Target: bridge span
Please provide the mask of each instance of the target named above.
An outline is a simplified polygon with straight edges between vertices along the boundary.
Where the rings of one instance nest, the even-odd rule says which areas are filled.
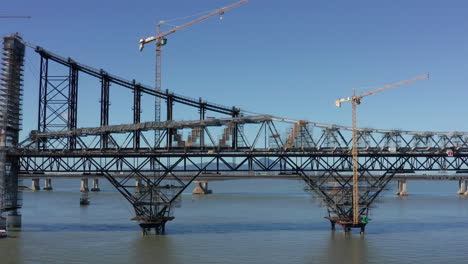
[[[206,173],[202,173],[197,177],[196,181],[204,181],[208,182],[213,181],[241,180],[258,179],[294,180],[304,180],[299,174],[265,174],[261,173],[243,174],[228,174]],[[397,174],[392,179],[392,181],[399,180],[428,180],[447,181],[468,180],[468,175],[448,174]],[[20,174],[18,178],[25,179],[86,179],[105,178],[104,174],[36,174],[33,173],[29,174]],[[183,181],[190,181],[195,174],[180,174],[176,176]],[[118,179],[127,178],[127,176],[120,174],[111,174],[111,176]],[[319,175],[311,175],[310,178],[316,180],[322,177]],[[168,180],[176,180],[176,177],[170,175],[166,176]],[[347,178],[352,177],[352,175],[343,175],[343,178]],[[133,176],[129,178],[136,180],[139,176]]]
[[[0,134],[0,213],[7,213],[9,227],[19,227],[21,222],[18,180],[20,175],[82,175],[101,175],[109,181],[135,209],[135,219],[145,233],[153,227],[157,233],[163,233],[167,222],[173,219],[172,209],[181,193],[193,182],[208,179],[209,175],[247,175],[255,174],[284,175],[300,179],[321,199],[328,210],[328,218],[333,226],[341,223],[347,232],[352,228],[364,229],[371,204],[390,181],[409,173],[434,175],[441,171],[453,175],[468,173],[468,132],[442,132],[412,131],[359,128],[357,138],[359,185],[358,193],[359,223],[353,223],[353,182],[349,176],[352,171],[352,138],[351,127],[289,119],[268,115],[259,115],[234,107],[225,106],[176,94],[168,90],[164,91],[113,75],[102,69],[96,69],[26,42],[17,35],[4,37],[4,54],[0,93]],[[30,132],[24,140],[19,140],[24,53],[27,46],[37,53],[40,60],[38,110],[37,129]],[[111,108],[111,96],[116,90],[127,92],[133,104],[130,110],[134,121],[130,124],[110,124]],[[163,111],[166,115],[165,121],[142,120],[143,96],[165,100]],[[94,88],[100,92],[99,102],[100,112],[97,116],[78,116],[78,104],[86,104],[87,108],[92,100],[78,101],[78,92],[82,93]],[[94,119],[100,124],[96,127],[82,127],[80,121]],[[144,187],[136,190],[133,179],[139,179]],[[86,87],[78,86],[84,75],[88,81]],[[195,120],[184,120],[189,114],[193,115]]]
[[[106,178],[103,174],[41,174],[20,174],[19,179],[31,179],[31,186],[30,190],[37,191],[41,190],[40,180],[43,180],[44,184],[43,189],[48,191],[53,190],[52,179],[80,179],[80,192],[86,192],[91,191],[95,192],[100,190],[99,180]],[[268,174],[262,173],[240,174],[232,174],[204,173],[196,177],[196,185],[192,193],[198,195],[206,195],[212,193],[212,189],[208,189],[208,183],[219,181],[242,180],[264,179],[273,180],[295,180],[302,181],[303,179],[300,175],[294,174]],[[398,181],[396,195],[405,196],[409,194],[407,185],[407,181],[458,181],[458,188],[455,194],[462,195],[468,195],[468,175],[464,174],[395,174],[391,181]],[[174,180],[178,179],[187,182],[193,178],[194,174],[181,174],[176,177],[169,175],[165,178],[168,180]],[[141,188],[143,184],[142,178],[138,176],[133,176],[129,178],[135,180],[135,188]],[[120,174],[112,174],[112,178],[121,179],[127,178],[127,176]],[[310,178],[317,180],[321,179],[321,175],[311,175]],[[89,180],[92,180],[92,188],[89,188]],[[343,177],[352,177],[352,175],[343,175]],[[146,176],[151,178],[151,175]]]

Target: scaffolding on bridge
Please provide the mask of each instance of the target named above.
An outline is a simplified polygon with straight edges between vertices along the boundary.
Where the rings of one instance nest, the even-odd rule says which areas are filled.
[[[22,182],[18,178],[19,160],[8,155],[8,151],[17,147],[19,140],[19,132],[21,129],[21,110],[23,73],[23,69],[25,46],[18,35],[12,35],[4,38],[3,45],[3,56],[0,89],[0,218],[0,222],[5,223],[3,213],[7,211],[12,218],[19,216],[19,210],[22,205],[22,193],[18,189],[18,184]],[[0,229],[5,229],[5,226],[1,226]],[[12,227],[16,225],[13,220]]]

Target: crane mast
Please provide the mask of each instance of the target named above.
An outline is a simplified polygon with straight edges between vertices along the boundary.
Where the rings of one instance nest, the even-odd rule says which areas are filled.
[[[180,30],[201,22],[213,16],[218,15],[222,15],[227,11],[234,8],[252,1],[253,0],[243,0],[224,7],[216,10],[208,14],[195,19],[165,32],[161,32],[161,26],[168,21],[160,21],[157,25],[157,35],[152,37],[144,38],[140,39],[139,44],[139,49],[141,52],[146,44],[155,41],[156,50],[155,69],[155,88],[158,92],[162,90],[162,82],[161,78],[162,74],[162,47],[167,43],[167,39],[165,37]],[[155,99],[155,122],[161,122],[161,100],[158,96]],[[155,132],[155,147],[158,147],[159,138],[161,132],[157,130]]]
[[[359,182],[358,159],[358,146],[357,123],[357,105],[361,103],[361,99],[364,97],[398,87],[402,86],[421,80],[429,78],[429,74],[416,77],[415,78],[403,81],[390,85],[385,86],[381,88],[365,93],[357,95],[355,93],[355,89],[353,89],[353,93],[352,97],[345,98],[336,100],[335,103],[337,107],[340,107],[342,103],[346,102],[351,101],[352,105],[352,149],[353,183],[352,193],[353,197],[353,224],[356,225],[360,223],[359,214],[359,187],[358,180]]]
[[[162,46],[159,41],[157,42],[156,43],[156,51],[155,72],[155,87],[156,91],[161,91],[161,77],[162,55]],[[161,98],[157,96],[155,96],[155,122],[161,122]],[[158,141],[159,142],[160,142],[159,138],[161,134],[161,130],[155,130],[155,136],[154,140],[155,148],[159,147]],[[161,21],[160,21],[157,26],[157,34],[159,35],[161,32]]]
[[[360,102],[357,100],[352,100],[352,155],[353,177],[353,191],[352,189],[353,195],[353,224],[357,224],[359,221],[359,194],[358,179],[359,175],[358,168],[359,164],[358,163],[358,149],[357,126],[357,104]],[[353,97],[355,94],[355,89],[353,89]]]

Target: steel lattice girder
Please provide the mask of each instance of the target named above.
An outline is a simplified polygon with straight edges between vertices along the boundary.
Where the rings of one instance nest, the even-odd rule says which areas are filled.
[[[102,173],[134,207],[138,217],[149,219],[169,219],[169,212],[173,202],[188,185],[176,176],[182,173],[193,173],[190,182],[202,173],[232,173],[250,171],[272,173],[293,173],[300,176],[323,200],[332,215],[341,219],[350,218],[352,210],[351,184],[349,173],[352,169],[351,155],[351,127],[323,124],[300,120],[290,120],[271,116],[243,117],[240,109],[222,106],[158,90],[111,75],[107,73],[62,57],[37,47],[36,51],[41,55],[40,108],[38,129],[23,143],[21,148],[11,152],[11,156],[20,159],[20,173],[54,172],[59,173]],[[362,129],[358,129],[360,205],[360,215],[367,215],[369,206],[383,189],[395,173],[403,171],[453,170],[467,170],[468,133],[454,132],[421,132],[394,130]],[[79,71],[101,80],[101,128],[77,128],[76,96],[78,92],[78,75]],[[113,126],[108,124],[109,112],[109,88],[111,84],[131,89],[134,93],[134,124]],[[69,68],[69,92],[62,108],[51,108],[47,96],[64,88],[59,85],[50,85],[48,66],[49,60]],[[141,97],[144,93],[167,101],[167,122],[140,122]],[[181,122],[172,113],[174,103],[187,105],[200,113],[200,120]],[[67,130],[62,132],[51,132],[48,114],[60,119],[67,106],[69,114],[67,119],[63,119]],[[161,191],[168,176],[175,178],[179,190],[170,197]],[[143,180],[147,186],[136,194],[132,191],[135,187],[128,184],[130,177],[137,177]],[[281,137],[274,125],[279,122],[293,123],[288,135]],[[231,116],[227,119],[204,120],[206,110]],[[176,130],[192,127],[192,134],[185,139]],[[244,131],[244,126],[257,125],[257,133],[247,135]],[[152,143],[144,131],[158,131],[159,136]],[[210,129],[214,126],[223,126],[221,134],[211,134]],[[129,176],[119,180],[112,175],[116,173],[124,173]],[[154,195],[158,196],[158,201],[153,200]],[[209,141],[205,145],[205,134]]]
[[[53,61],[66,67],[75,67],[79,71],[99,79],[106,78],[110,83],[125,87],[134,90],[137,86],[141,91],[141,93],[159,97],[162,99],[166,100],[170,98],[176,102],[198,108],[204,107],[207,110],[229,115],[234,115],[239,113],[239,109],[222,106],[221,105],[199,100],[200,99],[194,99],[172,93],[155,90],[154,88],[130,81],[124,79],[108,73],[103,70],[98,70],[75,61],[69,58],[65,58],[59,55],[55,54],[40,47],[36,46],[35,48],[36,52],[40,54],[41,58]]]
[[[145,136],[144,132],[162,131],[159,142],[164,142],[167,135],[167,130],[176,131],[180,129],[192,129],[192,135],[195,130],[203,131],[209,139],[205,144],[185,144],[191,140],[189,135],[185,138],[180,138],[182,145],[162,145],[160,149],[175,148],[182,148],[191,151],[197,151],[206,147],[213,147],[219,149],[234,151],[238,148],[247,148],[253,150],[267,149],[271,151],[281,152],[285,151],[294,152],[316,152],[351,153],[351,132],[345,129],[335,129],[311,126],[304,126],[300,132],[292,132],[285,138],[280,138],[275,123],[274,118],[270,116],[252,116],[248,117],[225,118],[205,120],[150,122],[146,122],[124,125],[110,125],[91,128],[80,128],[64,131],[44,132],[32,131],[29,138],[22,143],[23,147],[28,148],[43,142],[53,142],[42,148],[59,150],[71,148],[66,144],[52,144],[57,141],[64,142],[68,138],[76,138],[76,144],[72,149],[92,150],[101,149],[120,149],[134,149],[132,142],[136,131],[142,140],[138,149],[153,149],[155,144]],[[361,130],[358,135],[358,149],[360,153],[406,153],[410,154],[427,153],[468,152],[468,137],[464,134],[455,132],[423,135],[419,133],[403,133]],[[209,128],[223,127],[227,130],[242,126],[249,126],[254,133],[246,134],[241,130],[237,131],[240,141],[233,145],[224,144],[214,139],[223,137],[223,135],[214,133]],[[269,140],[271,144],[267,146],[259,146],[258,142]],[[234,140],[234,136],[228,138]],[[265,140],[260,140],[262,136]]]
[[[351,158],[347,155],[330,155],[326,156],[286,153],[249,153],[189,154],[175,153],[151,154],[147,153],[143,156],[139,153],[127,156],[123,153],[115,155],[94,155],[90,153],[77,152],[73,153],[53,153],[35,152],[39,155],[18,154],[20,159],[20,173],[64,173],[102,173],[134,207],[137,216],[154,217],[161,217],[170,210],[171,204],[190,183],[203,173],[229,173],[252,172],[292,174],[300,175],[313,191],[322,199],[332,215],[341,218],[349,218],[352,214],[352,205],[350,201],[352,184],[349,173],[352,169]],[[363,188],[360,192],[360,214],[365,217],[371,204],[396,173],[406,171],[421,171],[444,170],[453,171],[468,170],[468,155],[452,157],[432,155],[424,156],[420,155],[416,156],[395,155],[383,156],[361,156],[359,158],[360,175],[359,180]],[[171,174],[171,179],[177,179],[177,174],[189,174],[193,176],[189,182],[177,181],[180,190],[170,199],[164,200],[164,206],[159,206],[156,211],[147,203],[142,205],[140,201],[163,186],[163,182],[167,176]],[[136,187],[128,184],[128,180],[136,176],[144,180],[148,189],[137,197],[132,190]],[[112,177],[117,173],[122,173],[129,176],[122,179]],[[158,164],[160,169],[156,172],[154,164]],[[229,162],[228,159],[234,158],[235,162]]]
[[[245,147],[255,148],[257,146],[245,144],[248,140],[237,142],[239,125],[235,120],[244,120],[250,117],[243,117],[240,109],[233,107],[227,107],[174,94],[169,92],[156,91],[151,87],[145,86],[133,81],[128,81],[110,74],[102,70],[98,70],[70,59],[55,54],[36,46],[36,51],[41,55],[41,61],[39,131],[47,133],[47,126],[53,127],[44,119],[50,114],[56,117],[61,117],[65,108],[51,110],[47,97],[49,87],[53,90],[54,86],[49,86],[49,62],[54,62],[69,68],[68,83],[70,87],[69,93],[64,93],[67,108],[69,112],[68,120],[60,120],[67,124],[68,131],[63,132],[68,135],[67,140],[62,139],[63,135],[37,133],[37,136],[49,138],[47,148],[55,149],[66,148],[75,148],[75,136],[80,137],[82,142],[86,143],[85,135],[99,134],[103,138],[107,139],[106,133],[119,133],[132,132],[137,135],[146,129],[152,129],[158,131],[159,126],[166,126],[167,131],[173,131],[172,126],[191,126],[207,127],[216,121],[204,120],[197,120],[198,124],[187,122],[173,122],[178,117],[171,117],[169,123],[156,124],[149,122],[139,123],[136,117],[133,125],[110,126],[106,121],[108,117],[108,107],[109,85],[127,88],[137,92],[136,94],[155,96],[171,103],[184,104],[199,112],[211,111],[234,117],[231,121],[223,120],[224,126],[228,127],[233,123],[238,124],[232,128],[232,148]],[[358,132],[359,150],[371,150],[375,151],[396,152],[428,151],[434,153],[450,150],[461,151],[468,151],[468,132],[425,132],[360,128]],[[281,122],[294,123],[293,128],[297,125],[296,129],[290,129],[290,133],[284,138],[275,137],[274,149],[304,150],[308,151],[323,150],[346,152],[351,148],[351,127],[319,123],[302,120],[292,120],[267,115],[263,116],[264,122]],[[76,96],[78,92],[78,75],[79,71],[103,81],[103,87],[101,111],[101,123],[104,127],[76,129]],[[142,148],[155,146],[157,142],[138,142],[140,137],[133,137],[133,141],[143,144]],[[86,148],[83,144],[76,147],[81,149]],[[245,134],[239,133],[240,138],[245,138]],[[109,147],[104,140],[102,146]],[[269,136],[277,136],[276,131]],[[256,121],[250,119],[247,123]],[[171,142],[170,136],[166,141]],[[191,144],[192,149],[197,147]],[[216,147],[222,147],[215,143]]]

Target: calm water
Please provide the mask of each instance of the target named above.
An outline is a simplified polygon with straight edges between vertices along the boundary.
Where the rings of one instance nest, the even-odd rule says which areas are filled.
[[[265,180],[251,180],[211,183],[214,194],[203,197],[194,197],[188,193],[183,196],[182,207],[175,210],[176,219],[167,225],[167,235],[142,237],[137,225],[131,221],[132,211],[126,201],[107,184],[101,184],[101,193],[91,193],[91,204],[87,207],[79,207],[79,180],[53,180],[54,191],[24,192],[23,231],[12,233],[12,238],[0,240],[0,263],[213,263],[415,263],[468,263],[468,200],[456,197],[457,182],[418,182],[410,181],[408,185],[410,196],[405,199],[398,198],[390,190],[380,199],[372,213],[365,237],[361,237],[356,229],[351,235],[345,235],[339,228],[336,232],[329,231],[329,223],[323,219],[326,212],[309,194],[302,191],[303,184],[295,181]]]

